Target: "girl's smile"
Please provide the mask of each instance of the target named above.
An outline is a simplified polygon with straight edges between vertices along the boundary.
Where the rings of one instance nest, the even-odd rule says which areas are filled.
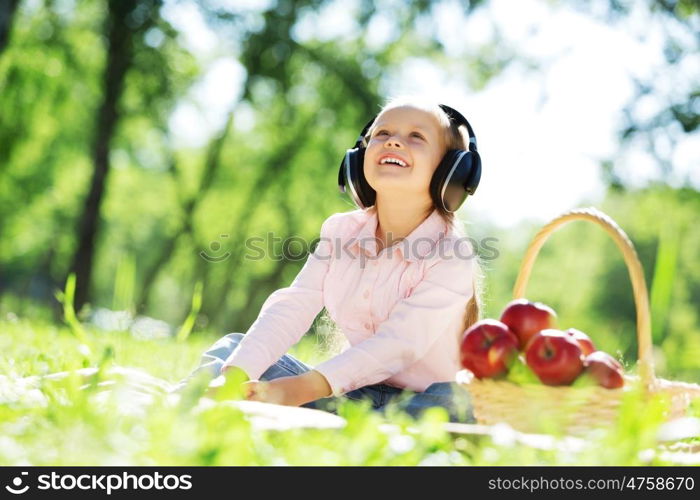
[[[387,153],[380,156],[379,160],[379,164],[384,165],[384,164],[389,165],[395,165],[401,167],[406,168],[410,166],[407,161],[400,156],[394,153]]]

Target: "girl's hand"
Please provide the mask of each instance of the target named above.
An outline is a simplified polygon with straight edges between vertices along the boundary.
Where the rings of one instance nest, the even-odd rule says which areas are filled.
[[[283,377],[268,381],[250,381],[243,383],[245,400],[265,402],[290,406],[298,406],[321,398],[330,396],[331,389],[326,380],[319,372],[313,370],[302,375]]]
[[[243,384],[244,390],[244,396],[246,400],[264,402],[282,405],[293,406],[298,406],[304,403],[299,381],[297,376],[279,378],[269,381],[248,381]]]
[[[249,380],[247,373],[241,368],[234,366],[226,366],[222,368],[221,375],[211,380],[204,394],[205,397],[214,398],[220,393],[222,388],[226,383],[227,379],[234,378],[244,382]]]

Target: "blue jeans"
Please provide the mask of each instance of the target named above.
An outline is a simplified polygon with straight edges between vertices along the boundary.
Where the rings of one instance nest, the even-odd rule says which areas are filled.
[[[371,403],[372,409],[384,413],[391,406],[404,411],[416,419],[429,407],[442,407],[447,411],[450,422],[474,422],[469,393],[461,386],[454,382],[439,382],[431,385],[423,392],[415,392],[383,384],[370,385],[345,393],[339,398],[334,397],[324,398],[304,404],[303,407],[324,410],[335,414],[339,400],[343,398],[358,401],[367,400]],[[243,333],[230,333],[217,341],[202,355],[199,366],[185,379],[178,384],[178,390],[184,388],[188,381],[204,371],[213,378],[220,375],[223,364],[237,346],[243,337]],[[285,354],[259,377],[260,380],[269,381],[277,378],[302,374],[314,369],[289,354]]]

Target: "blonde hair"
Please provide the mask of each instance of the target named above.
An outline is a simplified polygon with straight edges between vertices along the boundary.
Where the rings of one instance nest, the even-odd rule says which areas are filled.
[[[391,98],[383,105],[377,117],[387,110],[398,107],[408,106],[431,113],[437,119],[443,133],[444,154],[448,150],[453,149],[468,150],[469,140],[469,134],[466,126],[455,124],[440,107],[437,102],[418,96],[403,95]],[[473,294],[467,301],[464,314],[463,328],[459,333],[457,341],[461,341],[463,332],[481,319],[481,313],[483,300],[482,293],[484,277],[481,264],[476,249],[473,249],[474,271],[472,278]],[[337,354],[348,344],[343,334],[324,309],[321,319],[322,338],[326,353],[331,354]],[[442,206],[433,205],[449,228],[459,235],[465,234],[460,226],[461,222],[456,218],[455,213],[446,211]],[[372,125],[367,132],[366,137],[370,137],[375,125]],[[366,210],[370,213],[376,211],[376,204]]]
[[[446,149],[466,149],[464,139],[461,135],[456,126],[437,103],[420,96],[397,96],[389,99],[381,109],[378,114],[374,122],[369,128],[365,136],[368,140],[374,130],[378,118],[385,112],[391,109],[399,107],[410,107],[424,111],[433,115],[437,120],[443,133],[443,144],[446,145]],[[469,137],[465,127],[461,126],[466,134],[466,144],[469,144]]]

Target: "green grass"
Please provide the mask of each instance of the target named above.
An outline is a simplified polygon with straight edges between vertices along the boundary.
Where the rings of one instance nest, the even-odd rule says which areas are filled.
[[[624,404],[619,422],[600,433],[588,437],[582,450],[542,450],[520,444],[507,429],[490,436],[449,434],[445,429],[446,413],[440,409],[430,410],[419,422],[397,412],[386,418],[370,410],[364,403],[343,402],[338,413],[348,421],[342,430],[303,429],[290,431],[263,431],[254,429],[240,410],[222,403],[198,410],[185,404],[175,404],[163,394],[140,403],[119,384],[108,393],[95,384],[81,390],[81,381],[74,377],[33,387],[20,384],[21,378],[86,367],[99,367],[102,373],[114,366],[138,368],[172,383],[187,375],[216,337],[195,333],[186,339],[138,340],[126,332],[103,332],[84,325],[85,337],[81,341],[69,328],[34,320],[16,318],[0,320],[0,462],[4,465],[364,465],[465,465],[648,464],[657,465],[677,463],[677,457],[654,452],[663,403],[644,405],[633,397]],[[316,347],[312,339],[305,339],[292,352],[307,362]]]

